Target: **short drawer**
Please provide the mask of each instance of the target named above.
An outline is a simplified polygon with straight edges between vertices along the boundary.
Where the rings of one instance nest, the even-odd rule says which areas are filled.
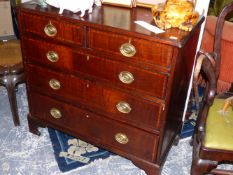
[[[90,31],[90,48],[113,54],[117,56],[121,56],[125,57],[125,59],[129,58],[133,60],[145,63],[153,64],[164,67],[169,68],[170,68],[172,57],[173,51],[173,47],[168,45],[163,44],[154,42],[150,42],[150,41],[138,38],[134,38],[124,35],[116,34],[108,32],[92,29]]]
[[[167,79],[168,79],[166,74],[164,74],[148,71],[115,61],[111,60],[90,55],[85,55],[74,51],[70,48],[41,41],[28,38],[23,38],[22,41],[24,44],[24,48],[25,59],[29,62],[35,63],[39,63],[52,66],[62,70],[62,69],[66,69],[69,71],[87,74],[90,76],[109,81],[114,84],[130,90],[137,91],[163,99],[165,95],[166,89]]]
[[[55,19],[50,17],[40,15],[35,15],[28,13],[22,13],[21,16],[21,23],[23,31],[22,31],[24,35],[31,34],[35,34],[41,36],[41,37],[50,38],[54,39],[71,43],[82,46],[84,45],[84,27],[82,26],[76,25]]]
[[[30,107],[33,117],[37,117],[47,121],[50,126],[56,126],[63,129],[64,131],[67,130],[72,131],[77,137],[81,136],[81,138],[88,138],[88,140],[92,140],[92,142],[107,146],[114,149],[124,153],[134,155],[141,158],[145,159],[149,161],[154,161],[156,154],[158,140],[158,136],[130,126],[128,125],[119,123],[110,119],[107,119],[101,116],[66,104],[38,94],[34,93],[30,93],[29,100]]]
[[[153,130],[159,130],[160,128],[162,108],[162,104],[155,102],[151,102],[147,100],[127,94],[123,92],[105,87],[100,84],[86,80],[81,79],[72,75],[68,75],[59,73],[34,66],[26,66],[25,70],[27,75],[28,83],[28,87],[32,89],[52,95],[61,99],[74,101],[72,102],[77,103],[81,103],[89,108],[116,120],[121,121],[144,128],[149,128]]]
[[[27,62],[35,64],[40,64],[52,66],[58,68],[62,70],[66,69],[67,70],[72,70],[73,68],[74,54],[72,49],[71,48],[56,44],[54,44],[40,40],[31,38],[23,37],[22,36],[21,41],[23,44],[24,60]]]

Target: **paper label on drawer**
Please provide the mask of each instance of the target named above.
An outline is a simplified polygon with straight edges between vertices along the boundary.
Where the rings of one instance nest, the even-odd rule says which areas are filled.
[[[135,23],[141,26],[146,29],[151,31],[152,32],[156,33],[157,34],[165,32],[164,30],[159,29],[159,28],[148,23],[144,21],[135,21]]]

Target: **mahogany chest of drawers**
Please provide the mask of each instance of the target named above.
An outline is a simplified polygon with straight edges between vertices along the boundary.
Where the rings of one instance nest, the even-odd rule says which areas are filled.
[[[79,15],[66,11],[60,16],[57,9],[53,7],[41,8],[39,6],[26,3],[18,7],[18,16],[24,65],[26,76],[26,83],[29,106],[28,120],[30,132],[40,135],[37,127],[52,127],[109,150],[127,158],[131,160],[139,167],[143,169],[149,174],[159,174],[167,154],[182,126],[182,118],[189,82],[194,61],[195,52],[202,18],[190,33],[176,29],[171,29],[161,34],[154,34],[134,23],[137,19],[148,22],[152,21],[150,9],[140,8],[131,9],[104,5],[100,7],[94,7],[92,14],[86,14],[84,18],[80,18]]]

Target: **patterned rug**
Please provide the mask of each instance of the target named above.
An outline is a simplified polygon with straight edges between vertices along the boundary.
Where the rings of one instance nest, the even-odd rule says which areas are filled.
[[[57,161],[59,169],[63,172],[68,171],[75,168],[90,164],[92,162],[99,159],[104,159],[114,154],[110,152],[103,149],[97,147],[81,140],[59,131],[55,130],[51,128],[48,128],[48,130],[53,147],[54,151],[55,157]]]

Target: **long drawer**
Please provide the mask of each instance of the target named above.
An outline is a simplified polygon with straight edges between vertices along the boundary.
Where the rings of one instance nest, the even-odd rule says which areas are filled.
[[[111,120],[87,111],[82,110],[76,107],[71,106],[41,95],[31,92],[29,96],[30,113],[34,116],[47,121],[50,126],[56,126],[73,132],[78,138],[79,134],[82,137],[89,138],[92,142],[104,145],[107,145],[120,151],[128,154],[132,154],[136,156],[150,161],[154,161],[156,154],[158,140],[158,136],[130,126]]]
[[[22,13],[21,16],[22,21],[21,22],[24,27],[22,32],[26,35],[31,34],[35,34],[44,38],[51,38],[60,41],[62,41],[70,43],[81,46],[84,46],[84,27],[79,25],[70,23],[63,21],[59,21],[55,18],[51,18],[51,17],[47,18],[46,16],[42,16]]]
[[[155,102],[151,102],[141,98],[133,96],[123,92],[105,87],[95,82],[91,82],[87,80],[81,79],[72,75],[63,74],[32,65],[28,65],[25,69],[26,70],[27,78],[29,89],[36,89],[41,92],[47,93],[60,98],[73,101],[78,103],[82,103],[93,109],[97,109],[99,111],[116,120],[123,121],[135,125],[139,127],[149,128],[159,130],[161,121],[160,117],[162,112],[162,104]],[[33,76],[38,75],[40,76]]]
[[[82,73],[102,79],[109,81],[113,84],[120,86],[127,89],[134,90],[154,96],[163,100],[165,95],[166,89],[166,85],[168,80],[167,75],[159,73],[144,70],[112,60],[93,56],[76,52],[70,48],[45,42],[39,40],[35,40],[27,38],[23,38],[22,40],[24,43],[24,52],[26,60],[35,64],[40,63],[40,64],[52,66],[58,69],[63,70],[65,69],[70,71]]]

